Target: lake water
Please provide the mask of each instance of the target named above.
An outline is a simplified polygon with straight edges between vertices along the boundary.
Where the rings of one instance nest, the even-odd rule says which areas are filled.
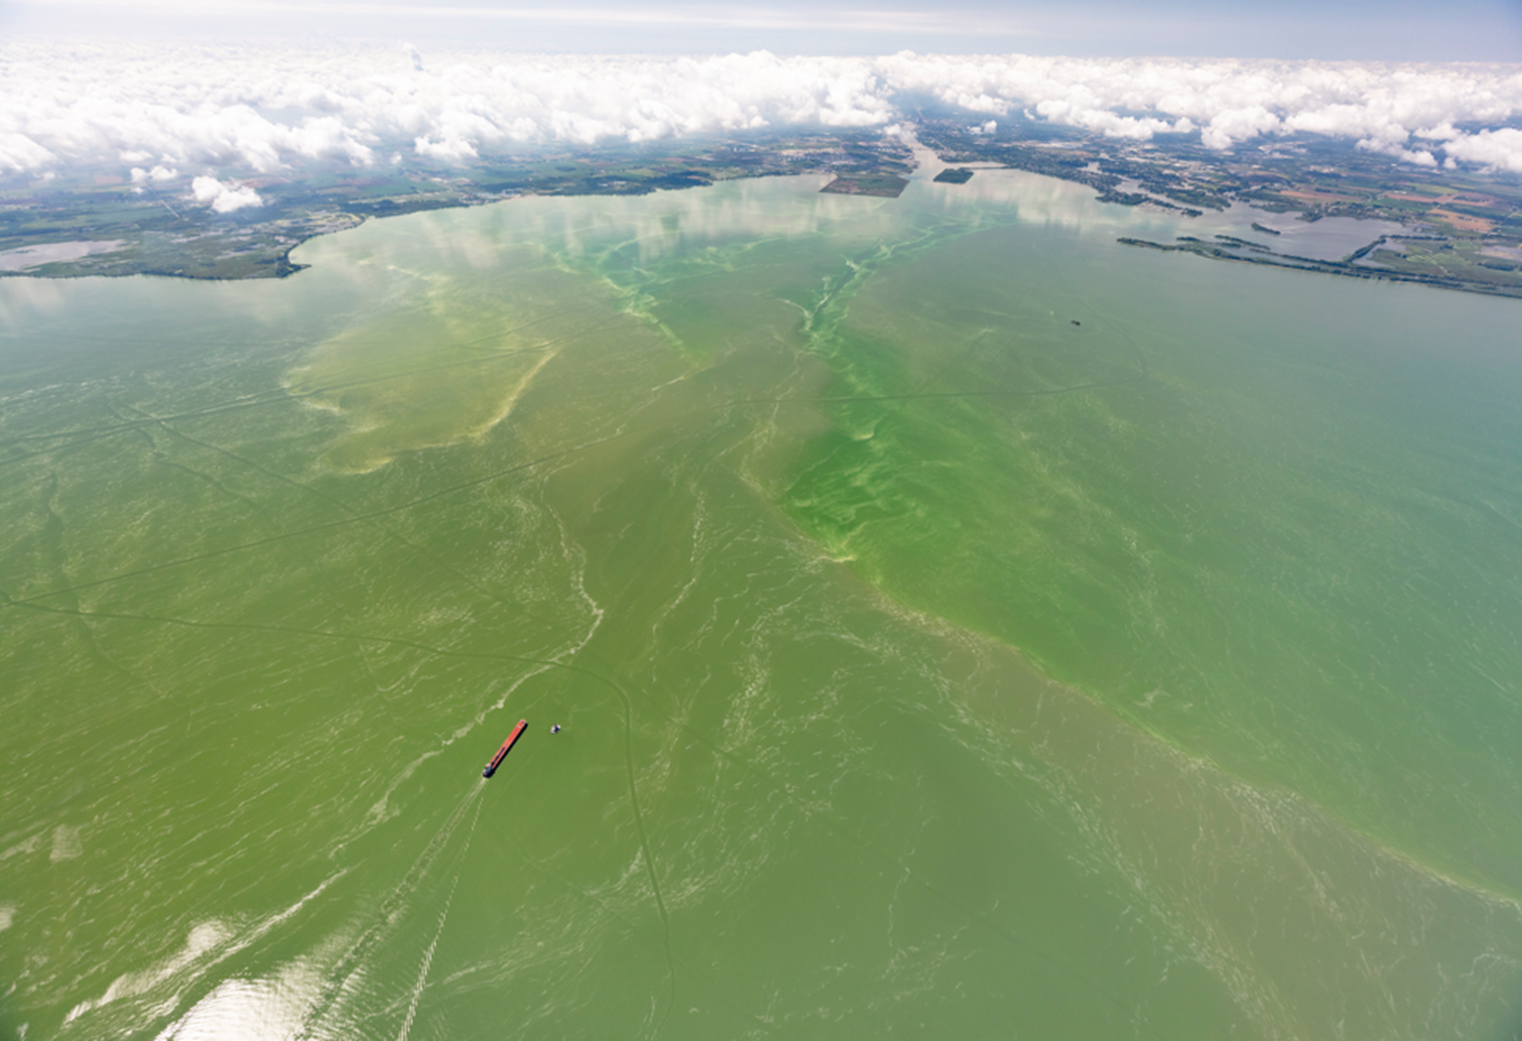
[[[281,282],[0,280],[0,1037],[285,1038],[1515,1038],[1522,1027],[1522,317],[1518,302],[1159,254],[1115,244],[1120,234],[1170,242],[1188,223],[1095,202],[1087,188],[1011,171],[981,171],[966,186],[930,184],[927,171],[896,200],[818,194],[822,178],[762,179],[642,198],[537,199],[374,222],[299,249],[308,270]],[[521,717],[530,728],[491,781],[480,768]]]

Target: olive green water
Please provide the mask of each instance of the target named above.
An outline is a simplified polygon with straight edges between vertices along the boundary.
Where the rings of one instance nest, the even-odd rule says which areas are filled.
[[[750,181],[641,199],[541,199],[377,222],[301,249],[308,270],[282,283],[0,281],[0,1038],[1515,1038],[1522,1016],[1522,363],[1517,302],[1228,265],[1116,246],[1117,234],[1176,235],[1168,219],[1096,204],[1088,190],[1023,174],[986,171],[964,187],[916,181],[898,201],[818,195],[818,179]],[[492,781],[479,770],[519,717],[531,727]]]

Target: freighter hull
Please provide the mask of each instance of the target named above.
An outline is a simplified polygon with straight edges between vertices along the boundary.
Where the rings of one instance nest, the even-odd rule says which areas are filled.
[[[483,770],[482,777],[487,778],[492,777],[496,770],[524,731],[527,725],[526,720],[521,720]]]

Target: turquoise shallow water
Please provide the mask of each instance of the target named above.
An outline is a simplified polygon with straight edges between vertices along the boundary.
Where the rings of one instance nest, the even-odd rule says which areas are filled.
[[[965,187],[916,182],[896,201],[819,195],[817,179],[773,179],[635,199],[539,199],[382,221],[302,247],[309,270],[281,283],[194,284],[149,280],[0,283],[0,658],[5,676],[0,765],[0,1037],[301,1037],[1512,1037],[1522,1020],[1518,643],[1522,513],[1515,302],[1159,256],[1113,242],[1175,233],[1168,219],[1096,204],[1088,190],[1019,173],[981,172]],[[490,783],[479,768],[520,717],[531,728]]]

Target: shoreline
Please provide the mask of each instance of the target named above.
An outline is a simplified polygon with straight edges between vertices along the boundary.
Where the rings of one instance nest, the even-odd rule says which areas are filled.
[[[531,197],[644,195],[764,177],[832,174],[839,193],[895,196],[896,191],[849,191],[853,183],[928,181],[944,169],[1015,170],[1088,186],[1101,201],[1194,218],[1241,203],[1263,214],[1290,213],[1310,225],[1327,216],[1398,221],[1410,234],[1392,236],[1421,247],[1388,249],[1385,234],[1336,260],[1279,253],[1268,244],[1236,240],[1218,244],[1181,235],[1175,244],[1122,236],[1119,243],[1164,252],[1188,252],[1211,259],[1383,281],[1411,283],[1488,296],[1522,298],[1522,263],[1508,262],[1509,250],[1522,248],[1522,206],[1479,232],[1466,227],[1430,228],[1413,213],[1379,210],[1414,206],[1410,192],[1390,191],[1353,202],[1307,203],[1307,191],[1273,172],[1259,185],[1249,176],[1224,187],[1194,169],[1185,177],[1165,148],[1139,152],[1092,138],[1060,148],[1021,139],[1002,141],[967,136],[948,121],[931,119],[889,135],[874,132],[781,135],[766,143],[723,141],[657,157],[593,153],[549,158],[516,167],[486,163],[451,181],[413,175],[391,185],[408,189],[400,194],[339,200],[316,182],[284,197],[271,191],[268,217],[176,213],[156,226],[111,227],[87,223],[83,208],[75,235],[56,230],[18,235],[0,249],[0,278],[66,279],[139,275],[199,281],[235,281],[291,277],[309,266],[291,260],[294,249],[328,234],[356,228],[369,220],[439,209],[462,209]],[[4,263],[30,254],[59,257],[11,269]],[[1284,233],[1254,220],[1250,230],[1276,239]],[[1173,149],[1200,167],[1192,145]],[[1235,155],[1225,152],[1209,159],[1224,168]]]

